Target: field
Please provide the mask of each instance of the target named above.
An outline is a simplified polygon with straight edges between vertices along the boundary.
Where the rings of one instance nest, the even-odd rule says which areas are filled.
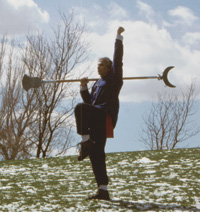
[[[0,211],[11,212],[26,212],[68,211],[107,211],[169,211],[200,211],[200,148],[194,149],[182,149],[167,151],[150,151],[134,152],[112,153],[107,154],[107,164],[108,174],[110,178],[109,190],[112,201],[108,201],[86,200],[87,196],[96,192],[96,186],[90,164],[88,159],[82,162],[77,162],[77,156],[70,156],[53,158],[10,161],[4,161],[0,162]]]

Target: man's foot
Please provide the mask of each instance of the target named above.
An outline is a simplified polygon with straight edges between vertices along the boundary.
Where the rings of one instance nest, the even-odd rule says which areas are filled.
[[[110,200],[109,193],[107,190],[99,189],[97,193],[97,194],[94,195],[90,197],[88,197],[88,200],[96,199],[103,200]]]
[[[89,154],[92,146],[95,142],[89,139],[87,141],[83,142],[80,143],[80,149],[78,159],[78,161],[81,161],[85,159]]]

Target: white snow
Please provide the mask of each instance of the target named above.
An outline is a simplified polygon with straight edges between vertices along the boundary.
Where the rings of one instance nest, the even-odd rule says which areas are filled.
[[[3,205],[0,205],[0,211],[18,212],[63,211],[109,211],[113,212],[118,211],[154,211],[154,205],[158,211],[185,211],[184,204],[189,198],[193,198],[193,207],[200,211],[200,197],[196,193],[200,180],[193,173],[194,165],[200,163],[200,159],[192,160],[184,160],[180,158],[170,162],[170,158],[167,154],[174,154],[168,150],[163,156],[163,158],[157,161],[151,157],[152,153],[138,154],[133,157],[121,154],[111,155],[107,155],[107,168],[108,174],[111,180],[109,185],[109,189],[112,197],[117,198],[116,202],[93,201],[89,202],[84,201],[85,198],[96,191],[96,187],[89,159],[87,159],[80,163],[73,157],[61,157],[49,160],[43,159],[33,160],[23,168],[23,163],[19,165],[5,165],[0,167],[0,191],[6,200]],[[11,196],[14,190],[16,186],[18,189],[15,197]],[[27,204],[28,199],[33,200],[33,203]],[[15,201],[9,202],[13,197]],[[40,194],[42,199],[37,199]],[[119,157],[117,161],[116,157]]]
[[[43,164],[42,167],[44,169],[48,169],[48,165],[47,164]]]
[[[135,161],[133,162],[136,163],[151,163],[155,161],[152,161],[149,159],[145,157],[142,158]]]

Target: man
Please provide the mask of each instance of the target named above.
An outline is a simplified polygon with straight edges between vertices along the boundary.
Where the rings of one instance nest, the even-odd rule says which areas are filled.
[[[107,137],[112,137],[112,131],[116,125],[118,116],[119,108],[119,98],[118,98],[121,88],[123,84],[122,75],[122,70],[123,62],[122,64],[123,52],[123,36],[120,34],[125,31],[123,27],[119,27],[117,31],[117,35],[115,43],[115,47],[114,51],[113,62],[108,58],[106,57],[99,59],[98,68],[98,72],[101,78],[94,84],[90,93],[89,93],[87,85],[89,81],[88,82],[88,78],[81,79],[81,89],[80,93],[84,103],[78,104],[75,109],[75,114],[77,129],[77,133],[81,135],[82,139],[80,151],[78,158],[79,162],[89,156],[92,166],[95,177],[98,187],[98,193],[88,198],[89,199],[101,199],[108,200],[110,199],[109,194],[107,187],[109,180],[107,175],[105,159],[105,146]]]

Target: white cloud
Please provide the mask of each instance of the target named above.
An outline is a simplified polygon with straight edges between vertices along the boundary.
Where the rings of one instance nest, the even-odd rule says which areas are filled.
[[[86,8],[80,7],[73,7],[73,11],[74,11],[76,15],[75,18],[80,22],[86,21],[85,22],[87,25],[87,27],[90,27],[91,31],[97,32],[100,34],[108,29],[107,25],[108,26],[111,20],[122,20],[128,18],[128,14],[125,9],[124,9],[117,4],[113,1],[112,1],[104,7],[103,6],[96,3],[89,5],[91,6]]]
[[[40,24],[47,23],[49,20],[49,15],[46,11],[42,11],[38,6],[33,0],[0,0],[0,6],[1,4],[0,11],[0,34],[7,34],[5,33],[12,34],[20,34],[37,29]]]
[[[145,16],[147,19],[147,20],[152,21],[153,16],[154,18],[155,13],[151,6],[139,0],[137,2],[137,6],[141,14]]]
[[[29,7],[31,7],[35,5],[35,3],[31,0],[32,1],[28,0],[16,0],[18,1],[14,0],[7,0],[7,2],[15,7],[15,9],[17,9],[25,5]]]
[[[176,17],[178,20],[174,23],[179,24],[185,24],[191,26],[194,22],[195,21],[199,18],[198,17],[194,15],[192,10],[189,8],[181,6],[179,6],[174,9],[169,11],[169,15],[173,17]]]
[[[200,46],[200,32],[187,32],[183,37],[182,39],[184,43],[188,44],[189,45],[196,46]]]
[[[120,18],[125,18],[127,17],[127,13],[126,10],[121,7],[117,4],[113,2],[111,2],[108,7],[110,16],[111,18],[122,19]]]

